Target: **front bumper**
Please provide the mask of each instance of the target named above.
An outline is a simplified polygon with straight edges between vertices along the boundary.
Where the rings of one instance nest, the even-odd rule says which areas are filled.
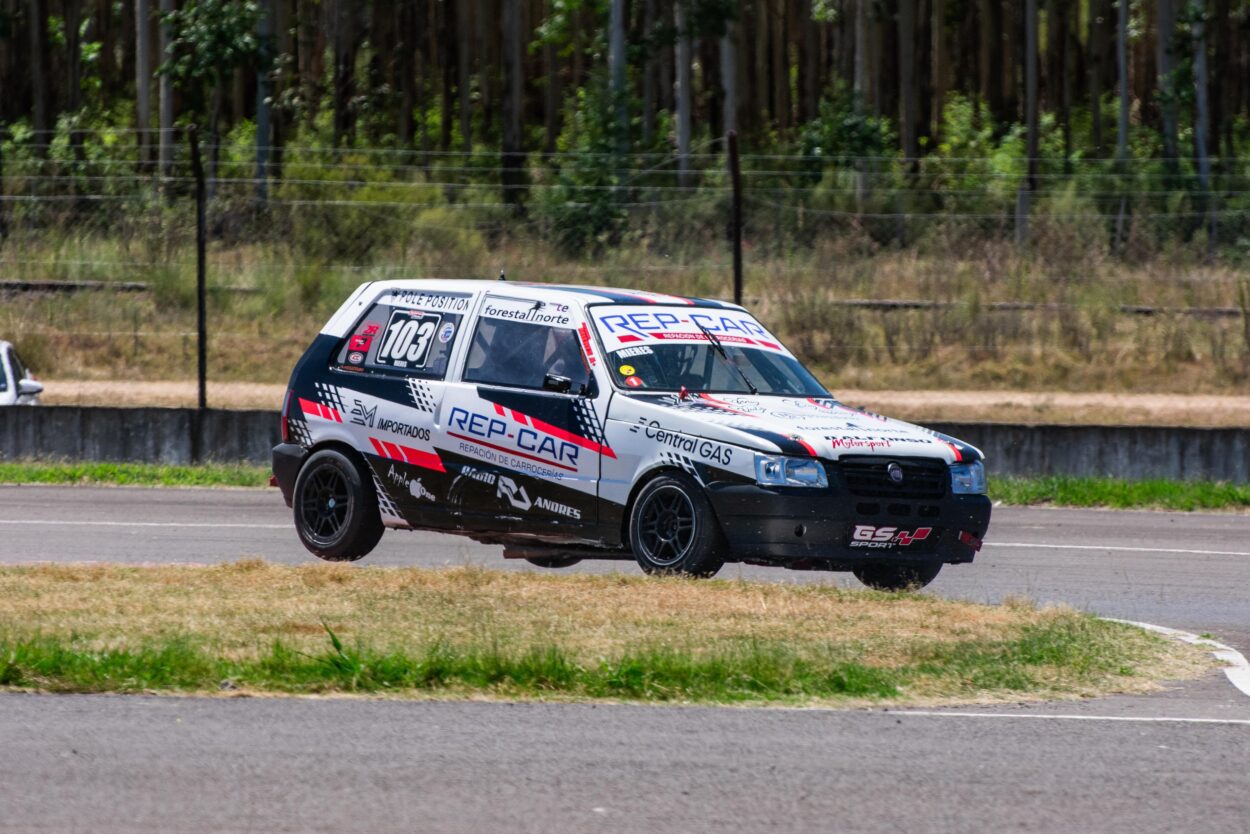
[[[295,482],[307,452],[305,448],[297,444],[287,443],[281,443],[272,449],[272,470],[285,502],[288,507],[292,507],[292,498]]]
[[[986,495],[948,495],[932,499],[859,498],[836,489],[783,489],[741,484],[710,484],[708,494],[727,539],[732,561],[759,562],[814,569],[844,570],[883,559],[952,564],[971,562],[990,524],[991,503]],[[906,545],[896,544],[852,546],[852,535],[857,525],[913,531],[929,527],[932,532],[925,540]]]

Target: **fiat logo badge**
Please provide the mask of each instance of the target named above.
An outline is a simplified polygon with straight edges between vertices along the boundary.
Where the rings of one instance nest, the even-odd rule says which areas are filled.
[[[886,471],[890,481],[895,484],[902,484],[904,477],[904,473],[900,464],[896,462],[892,462],[888,464]]]

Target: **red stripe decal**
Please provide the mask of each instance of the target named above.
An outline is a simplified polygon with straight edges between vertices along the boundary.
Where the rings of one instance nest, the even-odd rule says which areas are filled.
[[[637,342],[642,341],[642,337],[637,336],[633,335],[623,335],[618,337],[618,342],[624,343]]]
[[[615,459],[616,455],[612,449],[587,438],[577,435],[528,415],[522,413],[513,409],[511,413],[514,419],[522,425],[530,425],[537,430],[582,447],[602,455]]]
[[[799,437],[793,438],[813,457],[818,457],[817,452],[815,448],[805,440]]]
[[[718,408],[737,414],[748,417],[757,418],[757,415],[755,415],[735,409],[727,403],[712,397],[706,394],[699,394],[700,399]]]
[[[381,442],[377,438],[369,437],[370,441],[378,455],[383,457],[387,457],[387,453]]]
[[[371,436],[369,440],[379,456],[389,459],[405,462],[416,466],[441,472],[446,471],[437,453],[428,452],[404,446],[391,442],[380,440]]]
[[[499,451],[514,455],[541,463],[550,466],[566,470],[572,472],[576,472],[576,468],[554,462],[522,452],[486,442],[476,438],[459,434],[452,432],[448,432],[449,436]]]
[[[307,415],[314,416],[329,421],[342,422],[342,418],[337,410],[321,404],[301,398],[298,399],[302,411]]]
[[[955,462],[962,462],[962,455],[958,447],[950,443],[946,443],[951,449],[954,454]]]
[[[500,404],[495,404],[494,406],[496,413],[500,416],[505,416],[505,410]]]

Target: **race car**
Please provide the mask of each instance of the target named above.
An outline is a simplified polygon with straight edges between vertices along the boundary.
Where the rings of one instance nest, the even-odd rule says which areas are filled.
[[[0,340],[0,406],[9,405],[38,405],[39,396],[44,390],[43,385],[28,371],[12,344]]]
[[[273,470],[304,546],[322,559],[351,562],[370,553],[386,529],[435,530],[503,546],[503,556],[559,568],[587,558],[632,559],[647,573],[711,577],[727,562],[852,572],[865,584],[882,590],[922,586],[934,580],[943,564],[971,563],[987,531],[991,512],[981,451],[957,439],[839,403],[761,322],[737,304],[634,290],[476,280],[399,280],[362,284],[342,305],[296,364],[281,414],[282,443],[273,449]]]

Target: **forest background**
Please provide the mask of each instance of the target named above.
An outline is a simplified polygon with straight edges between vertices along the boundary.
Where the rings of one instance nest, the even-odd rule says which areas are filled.
[[[726,133],[735,131],[742,149],[747,302],[836,388],[957,388],[1232,393],[1243,389],[1250,376],[1250,9],[1246,0],[618,0],[0,0],[0,337],[14,340],[32,365],[57,378],[181,379],[194,375],[195,204],[188,129],[194,124],[207,169],[212,379],[281,382],[319,323],[359,281],[385,277],[472,276],[610,284],[726,298],[731,286]]]

